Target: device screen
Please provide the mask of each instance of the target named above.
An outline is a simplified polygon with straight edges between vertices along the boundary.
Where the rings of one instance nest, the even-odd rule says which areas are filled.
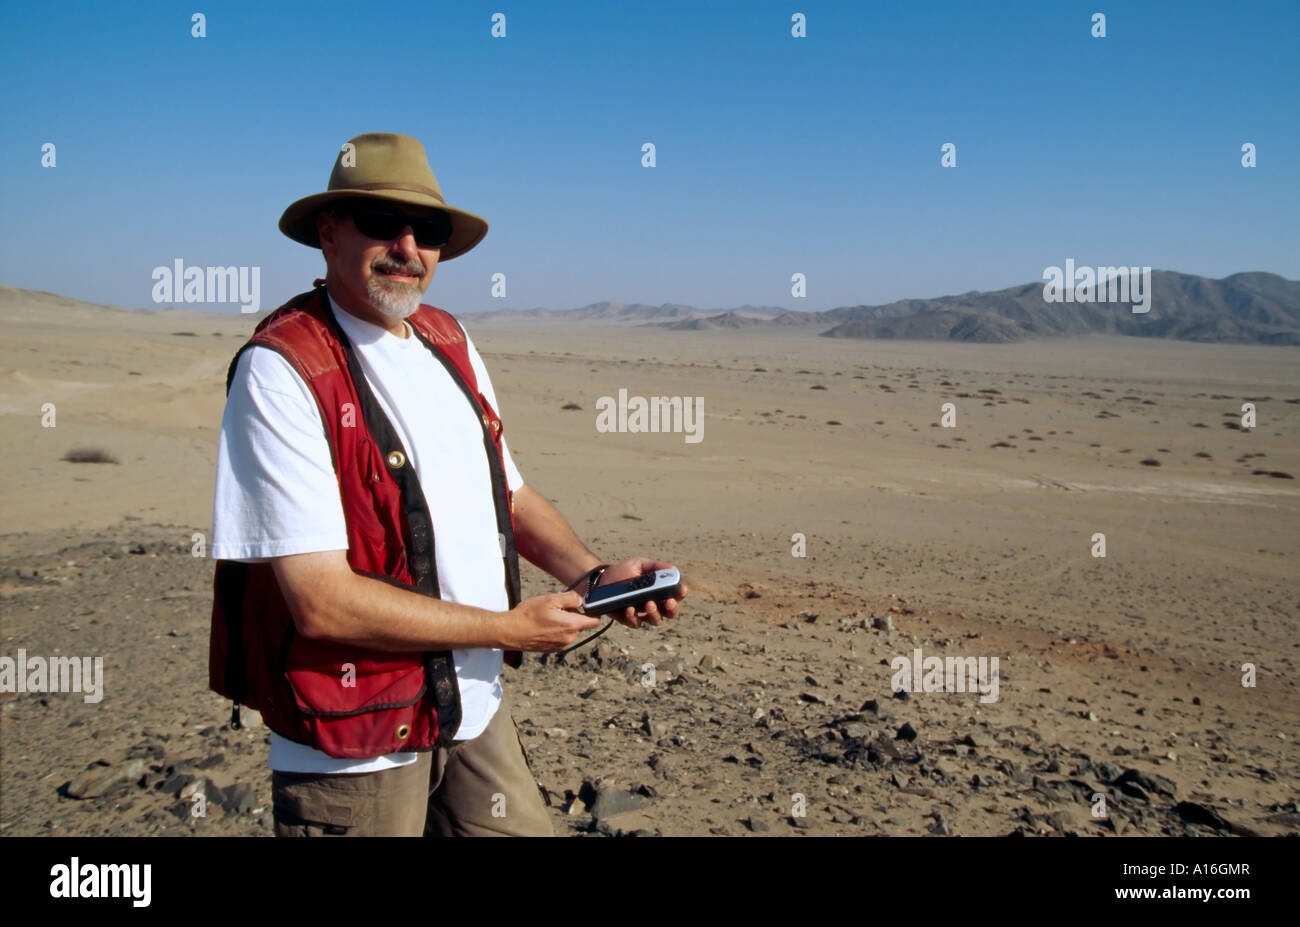
[[[607,599],[611,597],[649,587],[655,583],[656,575],[653,571],[631,580],[614,583],[604,586],[598,586],[587,596],[586,601],[593,603]]]

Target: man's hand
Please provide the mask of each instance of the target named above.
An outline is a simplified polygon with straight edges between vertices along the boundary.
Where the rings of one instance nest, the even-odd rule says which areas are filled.
[[[643,611],[638,612],[633,606],[627,607],[623,615],[616,619],[630,628],[639,628],[643,621],[658,627],[664,617],[671,618],[676,617],[678,610],[678,602],[686,597],[689,588],[682,582],[680,596],[663,600],[659,602],[651,601],[646,603]],[[643,558],[631,558],[610,565],[601,575],[596,587],[616,582],[632,579],[650,571],[674,568],[672,564]]]
[[[562,593],[542,595],[524,600],[507,613],[508,620],[506,649],[545,652],[559,651],[569,646],[581,632],[598,627],[602,621],[597,617],[583,615],[575,611],[584,601],[577,591],[567,591]]]

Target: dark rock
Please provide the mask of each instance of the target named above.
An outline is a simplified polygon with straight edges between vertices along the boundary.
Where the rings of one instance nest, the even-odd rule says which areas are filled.
[[[1122,772],[1121,768],[1114,763],[1104,762],[1094,766],[1095,774],[1104,782],[1111,783],[1118,779]]]
[[[596,796],[595,801],[590,807],[590,812],[596,820],[606,819],[624,813],[640,809],[643,804],[642,796],[622,790],[606,788],[600,790]]]
[[[1127,784],[1135,785],[1146,792],[1153,792],[1171,800],[1176,797],[1176,785],[1171,780],[1153,773],[1149,773],[1134,769],[1127,769],[1120,776],[1113,780],[1113,784],[1121,788]]]
[[[916,739],[918,735],[914,727],[909,723],[905,723],[899,727],[894,739],[899,739],[907,741],[912,741]]]
[[[762,819],[752,815],[742,821],[751,832],[760,833],[769,831],[771,827]]]
[[[1236,824],[1225,819],[1214,810],[1203,805],[1188,801],[1182,801],[1175,806],[1175,810],[1184,821],[1214,828],[1214,829],[1244,836],[1259,836],[1256,832],[1246,827]]]
[[[838,760],[849,766],[863,766],[873,762],[870,758],[868,741],[862,738],[849,738],[845,743],[845,751]]]
[[[213,768],[222,764],[226,761],[223,753],[215,753],[193,764],[195,769],[204,770]]]
[[[882,765],[904,758],[902,752],[895,746],[893,742],[883,735],[879,735],[868,744],[867,753],[869,761],[873,764]]]
[[[92,765],[75,778],[66,788],[66,794],[72,798],[83,799],[95,799],[139,780],[145,774],[145,764],[143,759],[135,758],[124,764],[114,766],[101,762]]]
[[[177,796],[182,789],[194,781],[195,777],[191,775],[177,772],[171,772],[156,788],[157,790],[174,797]]]
[[[250,812],[256,807],[256,795],[254,787],[247,783],[237,783],[222,789],[220,803],[225,810],[235,814],[242,814]]]
[[[989,748],[996,745],[995,739],[987,733],[979,732],[971,732],[966,735],[962,742],[967,746],[977,748]]]
[[[1150,802],[1150,796],[1140,787],[1136,784],[1131,782],[1116,782],[1115,787],[1121,790],[1125,795],[1144,801]]]
[[[158,760],[164,759],[165,754],[165,750],[160,744],[142,741],[129,748],[126,752],[126,758],[144,758]]]

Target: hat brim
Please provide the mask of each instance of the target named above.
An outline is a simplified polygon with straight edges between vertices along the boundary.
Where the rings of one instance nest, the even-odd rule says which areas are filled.
[[[452,222],[452,236],[440,251],[439,262],[445,262],[468,252],[482,240],[488,231],[488,221],[477,215],[442,203],[425,194],[413,191],[389,190],[382,191],[339,189],[309,196],[292,203],[284,212],[279,221],[279,228],[289,238],[313,248],[321,248],[316,223],[316,216],[321,209],[336,201],[348,199],[364,199],[438,209],[450,214]]]

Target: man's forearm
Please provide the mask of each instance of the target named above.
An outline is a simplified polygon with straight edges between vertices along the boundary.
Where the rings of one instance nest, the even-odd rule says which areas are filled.
[[[569,586],[602,562],[581,542],[561,513],[542,496],[526,484],[515,493],[515,535],[518,552],[527,560]]]
[[[386,651],[434,651],[463,648],[489,648],[513,646],[505,640],[505,614],[444,601],[353,572],[347,565],[344,551],[289,556],[272,560],[279,584],[300,633],[311,638],[325,639]]]

